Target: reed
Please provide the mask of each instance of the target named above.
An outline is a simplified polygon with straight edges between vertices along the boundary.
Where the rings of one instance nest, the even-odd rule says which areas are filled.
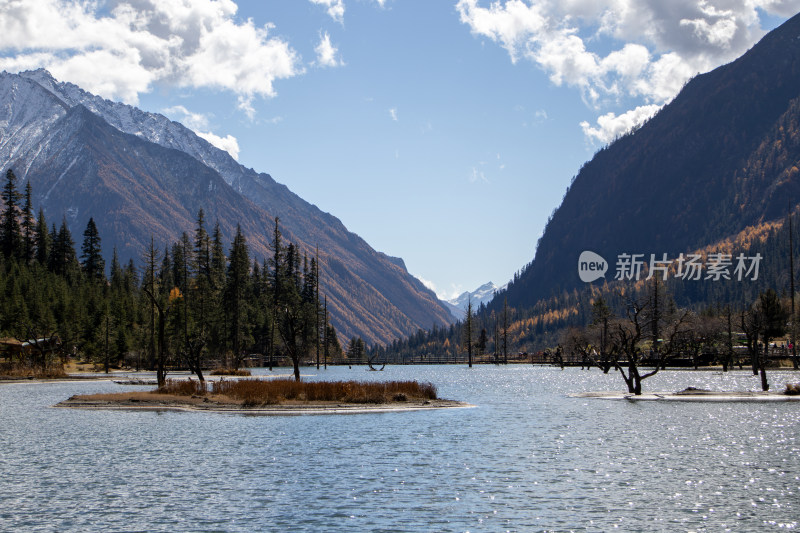
[[[220,367],[213,369],[210,373],[210,375],[219,376],[235,376],[239,377],[244,376],[251,376],[250,370],[244,369],[235,369],[229,368]]]
[[[195,381],[190,378],[187,380],[181,380],[167,379],[164,386],[153,391],[153,393],[164,394],[169,394],[182,396],[205,395],[207,391],[205,384],[200,381]]]
[[[421,400],[432,400],[437,398],[435,386],[430,383],[421,383],[414,381],[372,382],[344,381],[330,382],[299,382],[287,379],[266,380],[251,379],[230,381],[223,380],[212,383],[211,393],[226,396],[239,401],[248,406],[276,404],[285,401],[320,402],[365,403],[381,404],[396,401]]]
[[[4,364],[0,366],[0,376],[11,379],[48,379],[65,378],[68,376],[61,365],[52,365],[43,370],[41,367],[36,366]]]

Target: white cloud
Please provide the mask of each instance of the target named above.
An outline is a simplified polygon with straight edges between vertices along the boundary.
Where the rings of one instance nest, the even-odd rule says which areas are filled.
[[[207,115],[202,113],[195,113],[190,111],[185,107],[181,105],[177,105],[168,108],[162,109],[162,113],[171,119],[181,123],[185,126],[195,131],[209,128],[209,119]]]
[[[218,136],[210,132],[206,132],[196,131],[197,135],[207,141],[214,146],[229,153],[237,161],[240,150],[237,139],[230,134],[224,137]]]
[[[487,184],[490,183],[484,172],[476,167],[472,167],[471,172],[468,178],[470,183],[482,182]],[[483,165],[484,163],[480,163]]]
[[[343,65],[343,61],[337,58],[338,49],[332,45],[329,34],[325,32],[320,35],[320,43],[314,48],[317,55],[316,64],[323,67],[335,67]]]
[[[606,114],[599,118],[597,128],[587,126],[583,129],[590,138],[605,139],[625,123],[633,124],[656,106],[661,106],[673,98],[688,79],[700,72],[706,72],[741,55],[764,34],[759,21],[759,12],[786,16],[800,11],[800,0],[621,0],[539,0],[535,2],[519,0],[496,0],[483,7],[482,0],[459,0],[456,6],[461,21],[469,26],[473,34],[490,39],[508,51],[511,61],[528,60],[540,67],[554,84],[579,88],[585,103],[595,110],[629,99],[638,100],[638,108],[618,116]],[[608,42],[621,43],[621,47],[608,51]]]
[[[395,108],[391,108],[390,110],[389,108],[389,113],[393,121],[398,121],[397,109]]]
[[[241,109],[251,114],[254,97],[271,97],[275,95],[274,81],[303,73],[298,55],[285,40],[268,35],[273,26],[256,26],[251,19],[241,22],[234,19],[238,6],[231,0],[114,0],[105,5],[101,2],[58,0],[13,0],[0,3],[0,51],[9,57],[0,57],[0,69],[15,71],[26,68],[45,67],[60,79],[73,82],[94,93],[136,105],[140,94],[150,91],[154,84],[216,89],[233,92]]]
[[[659,110],[661,106],[653,104],[635,108],[620,115],[615,115],[612,111],[601,116],[597,120],[597,127],[593,127],[586,121],[581,122],[580,125],[587,138],[592,139],[604,144],[609,143],[634,128],[640,125],[655,114]]]
[[[434,292],[438,294],[437,291],[435,284],[431,281],[428,280],[418,275],[416,276],[415,276],[425,287]]]
[[[326,7],[327,12],[330,17],[337,22],[343,24],[344,19],[345,7],[344,0],[310,0],[311,3]],[[372,0],[382,8],[384,8],[387,0]]]
[[[237,161],[240,150],[237,139],[230,134],[224,137],[221,137],[209,131],[209,118],[206,114],[192,112],[183,106],[178,105],[161,110],[162,113],[170,118],[179,122],[193,131],[200,137],[204,139],[214,146],[229,153]]]
[[[430,281],[418,275],[414,275],[425,287],[434,292],[439,300],[446,301],[452,300],[461,295],[464,291],[462,285],[451,284],[450,290],[439,290],[432,281]]]
[[[321,5],[326,7],[328,15],[336,21],[343,24],[343,19],[345,10],[344,1],[342,0],[309,0],[314,4]]]

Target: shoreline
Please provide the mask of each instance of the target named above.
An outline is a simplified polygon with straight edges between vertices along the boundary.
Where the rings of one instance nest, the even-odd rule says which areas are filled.
[[[639,395],[620,391],[598,391],[567,394],[571,398],[614,400],[643,401],[702,402],[787,402],[800,401],[800,395],[788,395],[782,392],[764,391],[714,391],[692,390],[690,391],[670,392],[656,391],[643,393]]]
[[[60,402],[52,407],[57,408],[100,410],[173,411],[182,412],[204,412],[269,416],[287,416],[333,414],[356,414],[415,411],[432,409],[469,408],[476,406],[463,402],[450,400],[411,400],[403,402],[392,402],[381,404],[367,404],[336,402],[289,402],[271,405],[254,406],[250,407],[224,399],[211,399],[207,397],[184,397],[160,394],[155,394],[153,398],[143,397],[151,393],[125,394],[118,399],[94,399],[78,396]]]

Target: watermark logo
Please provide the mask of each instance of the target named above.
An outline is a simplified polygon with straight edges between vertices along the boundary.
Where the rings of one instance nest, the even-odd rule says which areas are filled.
[[[589,283],[603,277],[608,270],[608,262],[601,256],[591,251],[583,251],[580,255],[578,261],[578,271],[580,279],[584,282]]]
[[[762,258],[760,253],[746,257],[742,252],[736,256],[724,253],[694,254],[682,254],[670,259],[666,253],[660,255],[650,254],[648,263],[646,254],[622,253],[616,257],[614,280],[627,280],[638,281],[642,279],[648,280],[656,276],[665,281],[670,278],[692,281],[717,281],[726,280],[733,281],[758,280]],[[584,251],[579,255],[578,268],[579,276],[582,281],[588,283],[604,277],[609,268],[608,263],[602,256],[590,251]]]

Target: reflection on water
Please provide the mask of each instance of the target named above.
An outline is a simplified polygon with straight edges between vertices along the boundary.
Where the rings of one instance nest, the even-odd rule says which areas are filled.
[[[256,417],[207,413],[168,413],[53,409],[48,407],[76,393],[131,390],[108,382],[0,385],[0,530],[45,531],[407,531],[519,531],[558,530],[735,531],[797,528],[800,520],[800,403],[637,403],[569,398],[567,393],[594,390],[621,390],[621,378],[594,370],[486,366],[474,367],[387,367],[383,373],[356,368],[303,369],[310,379],[417,379],[436,383],[440,396],[474,403],[477,408],[342,416]],[[759,380],[743,371],[728,374],[670,370],[645,381],[645,390],[679,390],[689,386],[720,390],[756,390]],[[773,389],[800,378],[800,374],[771,372]]]

